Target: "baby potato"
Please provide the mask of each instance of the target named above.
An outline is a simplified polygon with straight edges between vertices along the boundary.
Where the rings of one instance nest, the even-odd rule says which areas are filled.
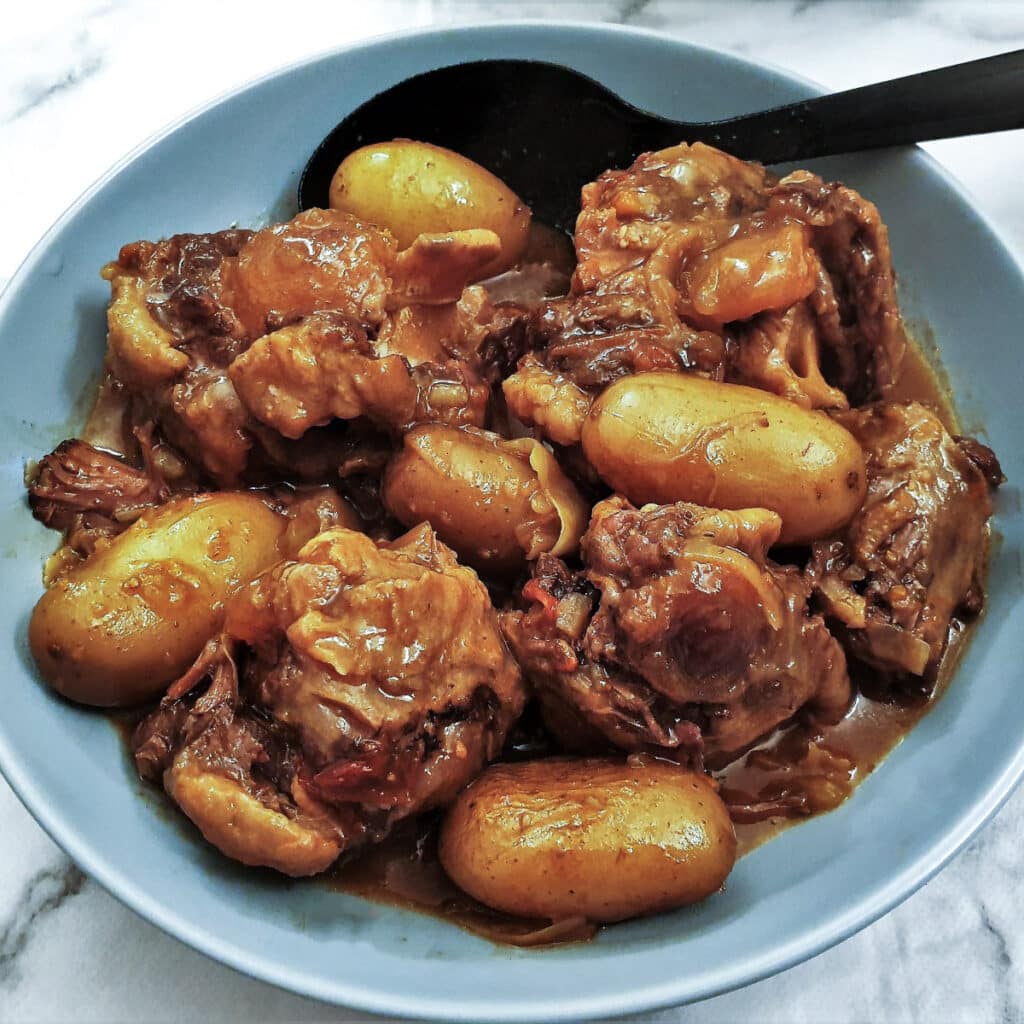
[[[300,493],[287,510],[288,523],[280,545],[282,557],[294,559],[305,544],[323,531],[339,527],[362,532],[363,521],[351,503],[330,487],[320,487]]]
[[[822,412],[807,410],[768,392],[740,385],[724,384],[685,374],[654,372],[623,378],[611,385],[596,401],[583,425],[582,442],[587,459],[604,480],[636,504],[688,501],[723,509],[762,507],[778,512],[782,518],[781,543],[804,543],[827,537],[852,518],[864,500],[866,484],[864,455],[854,436]]]
[[[385,505],[400,522],[411,527],[427,520],[441,539],[469,563],[481,569],[502,572],[516,570],[545,551],[562,556],[575,550],[590,513],[571,481],[564,475],[551,452],[533,438],[508,441],[490,432],[474,428],[425,425],[406,433],[402,449],[389,462],[382,492]]]
[[[636,758],[629,761],[559,758],[491,766],[459,796],[444,820],[439,841],[440,861],[453,880],[474,898],[495,909],[522,916],[559,919],[581,915],[595,922],[617,921],[697,902],[720,888],[736,860],[736,836],[727,810],[708,777],[663,761]]]
[[[502,248],[482,276],[498,273],[516,263],[526,247],[532,212],[500,179],[474,162],[450,150],[422,142],[399,140],[364,147],[353,152],[340,164],[332,180],[329,195],[330,206],[389,229],[402,249],[410,247],[417,237],[473,229],[489,229],[499,236]]]
[[[226,599],[246,582],[277,562],[286,520],[253,494],[223,492],[174,500],[142,516],[123,533],[81,565],[58,579],[37,602],[29,627],[30,648],[43,677],[55,690],[73,701],[100,707],[129,706],[156,696],[189,666],[221,624]]]
[[[202,768],[186,749],[176,759],[164,780],[167,792],[183,811],[201,831],[205,839],[227,856],[246,865],[269,867],[292,877],[312,876],[326,870],[341,853],[341,845],[336,835],[315,820],[286,815],[285,811],[268,806],[243,787],[238,780]]]

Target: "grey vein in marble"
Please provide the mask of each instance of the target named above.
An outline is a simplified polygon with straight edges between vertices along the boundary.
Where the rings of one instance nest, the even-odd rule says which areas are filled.
[[[984,899],[978,898],[977,905],[982,927],[985,933],[991,937],[994,950],[994,958],[998,966],[999,973],[1005,978],[1014,965],[1007,938],[1001,929],[994,923],[989,909]],[[999,985],[1001,1020],[1007,1024],[1020,1020],[1019,1007],[1015,1007],[1011,991],[1007,985]]]
[[[55,96],[77,86],[97,73],[103,66],[103,58],[98,54],[85,54],[79,64],[68,69],[58,79],[36,85],[27,84],[23,87],[21,103],[1,122],[8,125],[23,117]]]
[[[984,930],[993,938],[996,948],[997,959],[1004,968],[1009,969],[1012,965],[1012,959],[1007,941],[1001,930],[993,922],[988,909],[984,901],[979,901],[979,909]]]
[[[649,3],[649,0],[625,0],[612,20],[621,24],[628,24],[641,15]]]
[[[32,938],[33,930],[39,921],[61,907],[66,901],[80,892],[86,881],[85,875],[72,863],[66,859],[57,866],[41,870],[29,879],[17,901],[12,916],[0,926],[0,988],[15,984],[18,978],[18,960]]]
[[[1024,4],[1015,2],[996,4],[978,4],[974,10],[944,10],[941,6],[932,11],[926,12],[926,20],[940,27],[959,32],[974,40],[1004,44],[1006,49],[1010,49],[1015,45],[1019,46],[1024,35]],[[999,17],[992,16],[994,7]]]

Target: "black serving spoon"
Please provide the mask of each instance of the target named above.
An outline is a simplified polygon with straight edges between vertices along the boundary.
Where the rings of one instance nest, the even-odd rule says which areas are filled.
[[[539,220],[571,232],[578,212],[581,186],[608,168],[628,167],[639,154],[685,141],[710,143],[742,158],[770,164],[921,141],[1024,127],[1024,50],[1012,52],[716,122],[693,123],[671,120],[635,108],[592,79],[560,65],[524,60],[488,60],[440,68],[409,78],[373,97],[340,122],[313,153],[302,174],[298,190],[299,209],[328,205],[329,183],[341,159],[360,146],[404,137],[445,146],[473,159],[500,177],[532,207]]]

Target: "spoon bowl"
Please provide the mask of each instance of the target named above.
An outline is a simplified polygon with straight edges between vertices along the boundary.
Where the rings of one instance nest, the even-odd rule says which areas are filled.
[[[742,158],[774,163],[947,137],[1024,127],[1024,51],[1018,51],[728,119],[704,122],[675,121],[636,108],[593,79],[568,67],[543,61],[494,59],[451,65],[415,75],[377,94],[342,120],[314,151],[301,176],[298,192],[299,209],[327,206],[330,181],[341,159],[362,146],[404,137],[449,148],[481,164],[508,184],[543,222],[571,233],[578,213],[580,188],[608,168],[628,167],[640,153],[684,142],[707,142]]]
[[[498,176],[532,208],[537,219],[571,233],[579,210],[579,189],[607,168],[628,165],[637,153],[652,147],[650,134],[642,130],[652,121],[665,128],[665,146],[679,140],[677,123],[640,111],[591,78],[559,65],[529,60],[486,60],[446,67],[411,77],[373,97],[340,122],[318,147],[305,168],[299,186],[299,209],[328,205],[329,184],[340,161],[352,151],[364,145],[397,138],[409,138],[445,147],[472,159]]]

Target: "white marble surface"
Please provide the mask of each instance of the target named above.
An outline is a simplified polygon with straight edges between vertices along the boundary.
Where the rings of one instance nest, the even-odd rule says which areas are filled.
[[[38,0],[0,8],[0,285],[61,210],[114,160],[162,125],[228,88],[305,55],[373,34],[432,23],[531,17],[615,21],[651,27],[710,46],[751,54],[839,89],[1024,46],[1024,4],[988,2],[872,2],[733,0],[509,3],[461,0],[291,0],[286,5],[230,0]],[[646,1020],[699,1022],[1024,1021],[1024,898],[1021,893],[1024,792],[1019,792],[958,860],[897,910],[839,947],[776,978],[689,1008],[665,1011]],[[86,879],[44,835],[0,779],[0,1021],[362,1020],[361,1016],[277,991],[220,966],[158,932]],[[929,148],[967,185],[1016,251],[1024,253],[1024,213],[1019,184],[1024,132],[932,144]]]

